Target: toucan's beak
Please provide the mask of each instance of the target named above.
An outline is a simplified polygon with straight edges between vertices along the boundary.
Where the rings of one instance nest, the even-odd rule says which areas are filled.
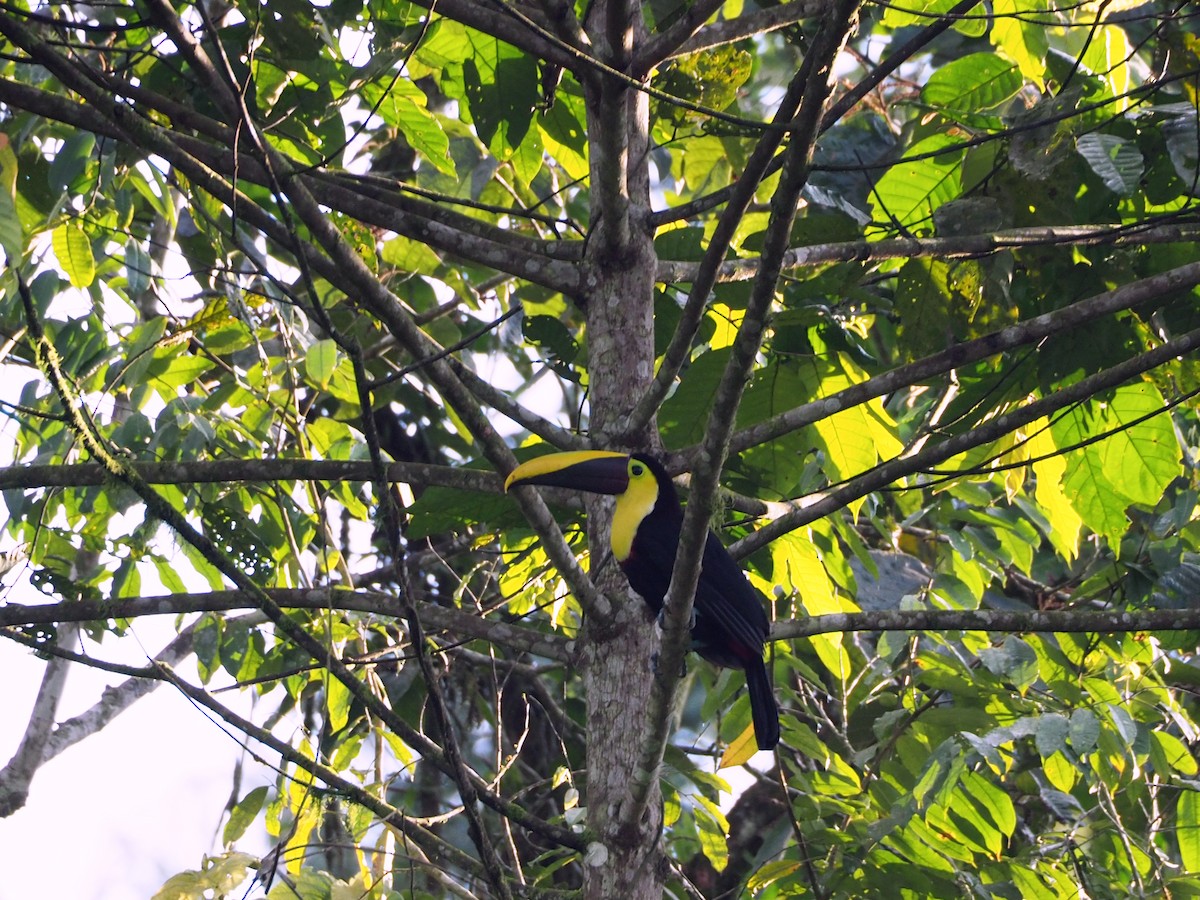
[[[535,458],[517,467],[507,478],[505,484],[506,492],[514,485],[539,485],[552,486],[608,495],[619,495],[625,492],[629,485],[628,465],[630,457],[626,454],[609,451],[577,451],[551,454]]]

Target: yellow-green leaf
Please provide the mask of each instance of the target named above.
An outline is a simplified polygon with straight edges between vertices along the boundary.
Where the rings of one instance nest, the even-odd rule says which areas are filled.
[[[77,288],[88,288],[95,279],[95,262],[90,243],[82,228],[72,223],[64,223],[54,230],[51,237],[52,246],[61,267],[67,274],[72,285]]]
[[[725,768],[739,766],[749,761],[758,750],[752,722],[727,748],[720,761],[718,768]]]
[[[264,785],[253,789],[233,807],[223,832],[222,840],[227,845],[231,844],[239,839],[258,815],[262,808],[269,789]]]
[[[1021,20],[1020,14],[1026,11],[1021,0],[994,0],[991,39],[999,54],[1016,63],[1023,76],[1039,88],[1043,87],[1046,74],[1045,58],[1048,51],[1048,37],[1044,28]]]
[[[1198,771],[1198,765],[1194,756],[1183,742],[1174,735],[1163,731],[1153,731],[1150,738],[1158,747],[1170,768],[1186,776],[1195,776]],[[1167,772],[1158,773],[1165,777],[1170,774]]]
[[[1043,771],[1051,785],[1064,793],[1068,793],[1073,789],[1078,771],[1073,765],[1062,752],[1056,752],[1043,760]]]
[[[722,871],[728,863],[728,848],[726,836],[728,829],[727,820],[716,804],[700,794],[693,797],[696,804],[693,808],[697,831],[702,850],[717,871]]]
[[[780,537],[771,543],[774,580],[778,583],[797,592],[806,612],[810,615],[858,611],[858,607],[851,601],[839,597],[811,539],[811,529],[804,529]],[[840,679],[849,676],[852,665],[843,645],[841,633],[815,635],[810,640],[819,657],[828,670]],[[760,587],[770,591],[771,587],[752,575],[751,581],[758,581]]]
[[[426,244],[401,236],[396,236],[385,242],[381,247],[380,254],[383,261],[404,273],[431,274],[442,264],[440,257]]]
[[[1185,789],[1180,795],[1176,813],[1176,828],[1182,866],[1185,872],[1192,874],[1200,874],[1200,792]]]
[[[1050,430],[1048,419],[1042,418],[1030,424],[1027,429],[1030,436],[1025,447],[1027,454],[1035,461],[1031,464],[1035,479],[1034,497],[1050,525],[1049,540],[1068,563],[1078,554],[1079,540],[1083,522],[1063,489],[1062,483],[1067,467],[1064,457],[1059,453]]]

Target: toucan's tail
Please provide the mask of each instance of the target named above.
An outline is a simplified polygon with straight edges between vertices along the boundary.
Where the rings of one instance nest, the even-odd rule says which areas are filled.
[[[778,708],[765,664],[761,658],[755,658],[748,661],[745,668],[746,678],[751,707],[753,724],[758,747],[762,750],[772,750],[778,743],[780,736],[780,728]]]

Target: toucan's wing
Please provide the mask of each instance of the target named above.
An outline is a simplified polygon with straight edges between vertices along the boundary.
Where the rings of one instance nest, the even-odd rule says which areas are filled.
[[[717,664],[742,668],[748,658],[761,659],[763,645],[769,630],[769,623],[763,607],[763,596],[750,585],[742,571],[714,533],[709,531],[702,561],[702,569],[695,601],[696,622],[693,632],[698,652]],[[639,528],[631,553],[623,566],[631,585],[656,613],[661,611],[670,582],[680,536],[680,523],[664,517],[650,516]]]
[[[749,657],[761,660],[764,642],[769,632],[769,622],[763,606],[763,596],[749,582],[744,573],[715,535],[710,531],[703,556],[702,570],[695,603],[697,611],[696,637],[705,654],[715,662],[722,662],[715,651],[727,649],[738,662],[731,660],[722,664],[743,667]],[[713,652],[705,653],[702,647],[710,644]]]

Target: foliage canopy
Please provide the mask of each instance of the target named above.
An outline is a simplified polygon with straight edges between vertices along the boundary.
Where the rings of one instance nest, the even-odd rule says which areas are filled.
[[[81,663],[123,673],[118,708],[159,680],[221,717],[275,763],[229,810],[221,850],[168,881],[158,897],[559,896],[1065,897],[1200,896],[1200,783],[1196,761],[1200,560],[1198,227],[1200,44],[1192,4],[1164,2],[733,0],[198,2],[17,3],[0,7],[0,324],[11,465],[1,471],[11,574],[0,626],[10,652],[43,652],[50,673]],[[554,516],[531,491],[504,498],[501,475],[545,447],[655,449],[692,487],[676,585],[695,578],[702,529],[719,523],[772,611],[771,661],[785,734],[775,758],[755,757],[742,680],[693,660],[680,679],[688,591],[671,600],[655,678],[656,631],[603,554],[605,507],[559,496]],[[18,815],[36,768],[87,733],[54,727],[57,682],[48,676],[25,742],[0,777],[0,811]],[[178,637],[144,670],[111,665],[104,652],[144,615],[177,614]],[[251,722],[213,691],[231,684],[262,698]],[[279,853],[259,861],[238,846],[248,832],[271,834]]]

